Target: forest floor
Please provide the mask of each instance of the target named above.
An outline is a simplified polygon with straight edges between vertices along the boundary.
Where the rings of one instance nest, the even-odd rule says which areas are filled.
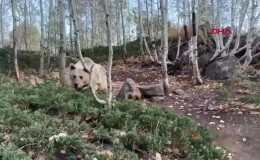
[[[239,80],[224,84],[212,81],[208,81],[204,84],[199,86],[195,85],[190,75],[184,74],[183,75],[169,76],[169,80],[171,93],[170,97],[164,99],[155,101],[155,103],[162,105],[176,113],[188,116],[193,119],[198,123],[203,124],[209,127],[216,137],[216,144],[221,146],[233,155],[234,160],[260,160],[260,122],[260,100],[258,99],[260,91],[260,85],[259,83],[246,80]],[[113,91],[115,97],[126,78],[131,78],[139,84],[143,84],[162,83],[162,78],[159,67],[142,65],[145,63],[137,59],[130,59],[128,64],[123,64],[123,62],[115,62],[112,71]],[[180,94],[173,94],[177,92]]]

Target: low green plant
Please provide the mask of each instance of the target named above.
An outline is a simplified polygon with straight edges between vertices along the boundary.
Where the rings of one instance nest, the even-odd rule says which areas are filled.
[[[260,105],[260,95],[252,95],[250,96],[246,96],[239,99],[241,102],[246,103]]]
[[[189,118],[175,114],[164,108],[154,105],[149,105],[149,108],[144,108],[141,103],[134,101],[116,101],[112,108],[107,108],[96,102],[90,92],[83,93],[77,92],[73,89],[57,86],[54,82],[50,81],[35,86],[31,86],[27,84],[19,84],[15,82],[9,82],[7,77],[0,75],[0,127],[1,133],[0,157],[3,159],[29,159],[34,158],[40,155],[49,154],[55,156],[57,152],[65,151],[64,156],[68,159],[75,159],[80,156],[83,159],[104,159],[108,156],[102,153],[104,145],[111,146],[113,155],[112,159],[139,159],[140,154],[149,153],[154,154],[157,152],[163,155],[171,155],[164,150],[167,148],[178,148],[180,152],[180,156],[195,160],[205,160],[222,159],[224,154],[223,150],[215,148],[213,144],[214,137],[206,127],[197,124]],[[64,135],[59,137],[59,133]]]

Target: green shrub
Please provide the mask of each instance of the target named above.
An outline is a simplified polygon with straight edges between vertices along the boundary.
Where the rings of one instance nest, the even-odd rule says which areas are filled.
[[[158,152],[164,155],[170,154],[166,152],[165,148],[178,148],[182,157],[184,155],[190,159],[197,160],[223,159],[223,150],[215,149],[213,142],[214,137],[204,126],[196,125],[194,121],[188,118],[171,112],[166,109],[152,104],[146,110],[139,102],[133,101],[117,101],[112,108],[107,108],[97,103],[89,92],[84,93],[80,93],[68,88],[56,86],[53,81],[46,81],[46,83],[35,86],[30,86],[26,84],[22,84],[7,82],[6,78],[0,75],[0,124],[1,136],[0,157],[8,157],[11,155],[16,159],[30,159],[28,156],[29,151],[34,151],[36,156],[42,152],[55,154],[58,151],[65,150],[67,158],[75,159],[75,157],[85,155],[84,159],[90,159],[95,157],[98,159],[103,159],[101,154],[102,148],[102,144],[111,145],[113,148],[113,159],[121,159],[124,157],[128,159],[138,159],[140,149],[144,152],[154,153]],[[57,141],[51,140],[53,136],[65,132],[68,136],[60,137]],[[6,141],[5,135],[11,137]]]
[[[259,95],[254,95],[252,96],[247,96],[240,98],[240,101],[244,103],[246,103],[260,105],[260,99]]]

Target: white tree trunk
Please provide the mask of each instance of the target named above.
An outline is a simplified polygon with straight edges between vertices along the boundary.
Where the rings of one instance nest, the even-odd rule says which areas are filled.
[[[242,66],[243,71],[245,71],[251,62],[252,60],[252,46],[253,38],[255,30],[254,26],[255,24],[255,13],[257,5],[256,6],[255,0],[251,0],[251,11],[250,20],[249,33],[248,31],[249,36],[249,40],[247,44],[246,55],[246,59],[243,65]]]
[[[98,102],[102,104],[105,104],[108,103],[104,100],[99,99],[96,94],[92,86],[92,69],[89,70],[86,66],[84,62],[84,60],[81,52],[80,45],[79,34],[78,25],[75,13],[75,7],[74,0],[70,0],[71,13],[73,20],[74,30],[75,34],[75,38],[76,50],[78,53],[79,58],[83,66],[89,73],[89,83],[91,90],[93,94],[93,95],[97,101]],[[94,66],[90,67],[93,68],[93,67]]]
[[[116,2],[116,27],[117,33],[116,31],[117,39],[117,46],[120,46],[121,44],[120,29],[120,17],[119,6],[119,2]]]
[[[192,7],[192,28],[193,32],[192,41],[193,44],[190,46],[194,47],[192,49],[191,55],[192,53],[192,61],[193,71],[194,77],[196,81],[198,84],[202,84],[203,83],[200,73],[198,65],[198,58],[197,60],[198,54],[197,46],[198,32],[198,27],[196,18],[195,9],[195,3],[193,0]]]
[[[160,0],[161,8],[162,26],[162,44],[163,52],[162,67],[163,85],[164,92],[166,96],[169,96],[170,91],[169,88],[169,83],[168,79],[167,68],[166,61],[168,53],[168,0]]]
[[[123,57],[125,63],[126,61],[127,51],[126,47],[125,32],[125,24],[124,20],[123,7],[123,1],[121,1],[120,4],[121,18],[122,27],[123,35],[123,51],[124,49]],[[111,19],[110,17],[110,21],[111,23]]]
[[[104,6],[106,17],[107,34],[108,45],[109,51],[108,61],[107,68],[107,73],[108,89],[107,102],[109,107],[113,106],[112,105],[111,103],[112,101],[112,84],[111,75],[112,65],[113,55],[112,40],[111,29],[110,18],[110,14],[109,14],[107,0],[104,0]]]
[[[65,49],[66,43],[65,38],[66,40],[65,25],[65,7],[64,0],[60,0],[58,1],[59,13],[59,22],[60,40],[59,58],[59,71],[60,83],[63,85],[67,85],[66,76],[66,72],[65,68],[66,64],[66,56]]]
[[[74,52],[74,48],[73,37],[73,26],[72,22],[73,24],[72,20],[73,21],[71,13],[71,11],[70,12],[69,20],[70,24],[70,42],[71,48],[71,52]],[[71,10],[71,6],[70,9]]]
[[[153,2],[154,4],[153,0],[149,1],[151,2],[151,16],[150,20],[151,26],[151,31],[150,32],[151,36],[152,50],[154,56],[154,60],[158,63],[158,61],[159,63],[157,54],[156,50],[155,41],[154,43],[155,40],[154,33],[154,29],[153,25],[154,27],[153,22]]]
[[[181,31],[180,22],[180,1],[178,1],[177,4],[178,19],[178,38],[179,36],[178,41],[178,47],[175,60],[176,61],[179,57],[180,50],[181,38],[180,29]]]
[[[94,15],[94,4],[95,0],[92,0],[91,3],[91,24],[92,22],[91,29],[91,47],[93,50],[95,43],[94,38],[95,40],[94,34],[95,36],[95,30]],[[75,28],[74,29],[75,31]]]
[[[141,0],[138,0],[138,5],[140,8],[139,17],[140,15],[140,33],[145,45],[146,51],[147,51],[151,61],[154,61],[153,57],[151,55],[150,50],[147,43],[146,37],[144,31],[143,23],[142,18],[141,7],[142,9],[142,4]]]
[[[157,11],[158,21],[158,25],[160,26],[161,22],[161,18],[159,18],[160,16],[160,0],[157,0]],[[162,45],[162,41],[160,31],[161,33],[161,27],[159,27],[157,27],[157,40],[161,39],[159,40],[161,40],[160,43],[161,41],[160,45]]]
[[[214,54],[210,60],[211,61],[212,61],[218,56],[220,52],[220,48],[219,35],[214,34],[212,35],[216,43],[216,49]],[[216,23],[216,16],[217,16],[219,15],[215,15],[215,5],[214,0],[211,0],[211,6],[213,10],[212,13],[212,18],[211,16],[212,20],[212,28],[217,28]],[[218,11],[218,8],[217,9]]]
[[[237,37],[236,39],[234,48],[231,50],[230,54],[232,55],[236,54],[235,53],[238,49],[240,44],[240,40],[241,30],[243,26],[243,24],[247,10],[248,10],[249,3],[247,2],[245,3],[244,1],[244,5],[241,6],[243,6],[241,10],[238,12],[241,13],[239,19],[239,24],[237,32]]]
[[[88,22],[88,15],[86,15],[85,18],[86,24],[85,25],[86,29],[85,27],[86,31],[85,29],[86,35],[85,34],[86,37],[86,47],[88,50],[89,46],[89,41],[88,34],[89,36]]]
[[[140,47],[141,53],[144,59],[143,43],[143,36],[142,27],[142,23],[141,8],[141,0],[138,0],[138,9],[139,23],[139,29],[140,43]]]
[[[183,19],[184,27],[185,40],[189,47],[188,50],[183,53],[183,56],[185,56],[189,55],[189,59],[191,63],[193,58],[193,52],[192,54],[193,49],[191,48],[193,48],[192,43],[192,39],[189,40],[189,35],[187,27],[188,20],[188,16],[185,14],[187,14],[186,1],[183,1],[183,9],[184,15]],[[187,31],[187,32],[185,31],[186,29]]]
[[[40,60],[40,75],[41,77],[44,76],[44,44],[43,46],[44,38],[44,20],[43,7],[42,0],[40,0],[40,5],[41,21],[41,32],[40,47],[40,57],[41,55]]]
[[[15,0],[11,0],[12,9],[13,23],[13,54],[14,70],[16,79],[19,80],[20,78],[18,63],[17,52],[17,39],[16,35],[17,35],[16,31],[17,25],[16,7],[16,2]]]
[[[48,71],[50,64],[50,59],[52,51],[51,39],[52,23],[52,12],[53,4],[53,0],[49,0],[49,17],[48,32],[48,39],[47,46],[48,44],[47,48],[48,50],[46,69]]]
[[[28,13],[27,4],[27,0],[25,0],[24,5],[24,36],[25,50],[28,50],[28,46],[27,35],[27,11]]]
[[[148,0],[145,0],[146,8],[146,18],[147,22],[146,27],[148,36],[151,40],[150,26],[149,21],[149,13]]]
[[[1,0],[0,3],[0,23],[1,37],[1,41],[2,47],[4,44],[4,33],[3,22],[4,24],[3,19],[3,1],[5,0]]]

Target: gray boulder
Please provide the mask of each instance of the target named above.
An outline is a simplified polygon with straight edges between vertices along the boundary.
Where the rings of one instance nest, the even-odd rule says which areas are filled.
[[[213,80],[226,80],[234,76],[234,75],[240,71],[241,67],[239,60],[235,57],[234,56],[230,56],[228,57],[222,58],[215,61],[206,67],[205,77],[210,79]]]

